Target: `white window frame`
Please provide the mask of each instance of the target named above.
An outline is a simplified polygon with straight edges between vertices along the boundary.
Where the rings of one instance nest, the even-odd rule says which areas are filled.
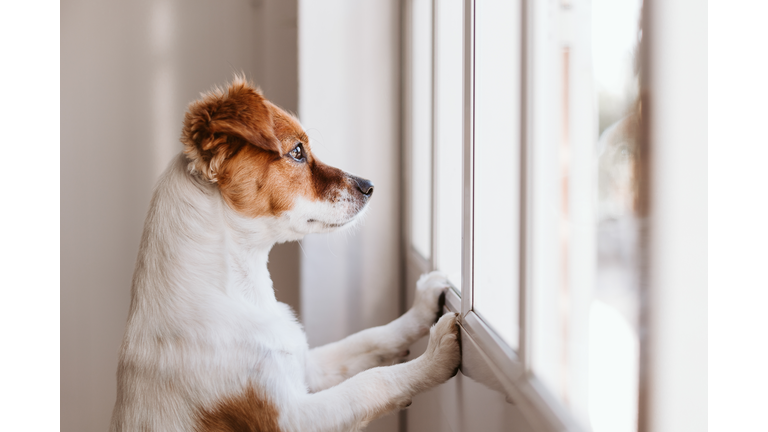
[[[584,429],[562,403],[532,372],[530,341],[532,336],[530,322],[531,300],[531,273],[530,262],[532,241],[529,226],[532,211],[530,205],[532,153],[531,115],[532,111],[531,56],[533,33],[530,23],[534,22],[533,0],[522,0],[521,29],[522,33],[521,114],[521,158],[520,225],[519,336],[518,349],[514,350],[474,312],[473,297],[473,204],[474,152],[474,64],[475,0],[464,0],[463,75],[463,162],[462,182],[463,186],[462,207],[462,285],[446,292],[445,310],[461,313],[462,361],[461,370],[463,374],[504,394],[508,402],[513,403],[536,430],[551,431]],[[437,171],[435,164],[435,44],[436,22],[435,4],[439,0],[432,0],[432,186],[431,216],[432,220],[431,251],[429,259],[422,257],[412,246],[410,215],[411,195],[411,154],[410,131],[412,127],[410,110],[412,93],[408,71],[411,67],[410,2],[405,3],[404,48],[404,95],[405,177],[404,224],[406,265],[417,274],[428,272],[436,268],[435,263],[437,214],[435,210]]]
[[[645,1],[643,9],[643,42],[640,55],[643,74],[640,86],[645,120],[641,126],[640,181],[645,246],[641,251],[641,322],[638,430],[677,430],[706,419],[706,360],[706,309],[706,184],[706,106],[706,51],[696,44],[706,40],[706,17],[691,0]],[[532,371],[532,287],[533,225],[543,223],[535,218],[532,192],[535,170],[534,144],[538,123],[546,113],[535,98],[536,85],[542,85],[541,70],[534,69],[549,61],[546,33],[559,26],[564,33],[575,29],[552,8],[571,6],[571,1],[522,0],[521,147],[521,238],[519,300],[520,337],[517,350],[512,350],[472,309],[472,216],[473,132],[473,94],[474,22],[475,0],[464,0],[464,120],[462,282],[461,297],[451,290],[447,293],[445,309],[461,313],[462,374],[506,395],[536,431],[581,430],[590,427],[578,422],[573,414]],[[410,215],[410,80],[409,0],[404,1],[404,104],[405,186],[404,215]],[[414,275],[434,270],[434,253],[426,260],[411,247],[410,216],[403,218],[406,274]],[[434,230],[434,180],[433,176],[432,226]],[[441,0],[433,0],[433,45],[434,41],[434,4]],[[582,128],[590,123],[580,121]],[[433,232],[432,250],[436,240]]]

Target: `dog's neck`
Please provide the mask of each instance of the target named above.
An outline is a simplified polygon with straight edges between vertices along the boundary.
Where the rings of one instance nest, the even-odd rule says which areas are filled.
[[[162,176],[155,192],[142,241],[134,284],[134,291],[143,291],[140,295],[172,302],[185,298],[211,295],[213,290],[217,290],[234,299],[258,305],[261,310],[268,309],[277,305],[267,265],[268,255],[273,245],[281,239],[275,237],[274,221],[267,218],[248,219],[238,214],[224,203],[216,185],[208,183],[189,173],[186,158],[181,154]]]
[[[274,289],[267,265],[269,253],[276,241],[270,234],[272,230],[268,220],[251,220],[241,217],[232,210],[219,198],[219,203],[222,225],[221,234],[224,245],[223,256],[227,270],[227,282],[224,288],[229,296],[239,297],[262,306],[275,303]]]

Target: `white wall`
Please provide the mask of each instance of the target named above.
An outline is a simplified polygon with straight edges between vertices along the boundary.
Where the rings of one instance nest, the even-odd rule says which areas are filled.
[[[647,2],[646,18],[649,22],[649,59],[645,70],[649,75],[646,84],[650,131],[650,200],[648,264],[648,304],[647,383],[645,398],[647,405],[646,430],[663,432],[688,430],[706,431],[708,411],[708,332],[707,328],[708,210],[707,165],[708,158],[707,109],[707,7],[701,3],[693,0],[666,0]],[[747,412],[748,408],[742,403],[740,408]]]
[[[309,236],[303,241],[302,290],[303,318],[311,345],[323,344],[376,324],[386,323],[398,315],[400,276],[399,173],[398,85],[398,7],[396,2],[384,1],[361,2],[340,0],[322,2],[302,1],[299,8],[300,66],[300,117],[310,137],[314,153],[324,162],[373,181],[375,188],[369,211],[362,225],[348,232]]]
[[[277,0],[180,1],[172,0],[113,2],[74,0],[61,4],[61,431],[106,431],[115,399],[117,354],[127,316],[131,278],[152,186],[169,159],[182,149],[178,139],[186,105],[202,91],[231,79],[233,72],[244,70],[274,102],[296,112],[297,106],[296,1]],[[296,243],[275,249],[270,262],[279,297],[298,306],[298,247]]]
[[[314,153],[325,162],[373,181],[375,188],[368,214],[362,226],[351,232],[310,236],[303,240],[302,273],[302,318],[311,346],[328,343],[365,328],[386,323],[399,314],[399,288],[401,284],[400,231],[399,62],[399,3],[385,0],[368,1],[335,0],[331,1],[301,1],[299,9],[300,117],[310,137]],[[396,430],[398,416],[392,415],[371,424],[366,430]]]

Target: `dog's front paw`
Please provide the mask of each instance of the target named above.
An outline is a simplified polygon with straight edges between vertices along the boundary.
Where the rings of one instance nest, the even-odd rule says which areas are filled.
[[[459,340],[460,335],[458,325],[458,314],[454,313],[447,313],[441,317],[437,324],[430,329],[430,337],[427,349],[424,354],[424,358],[427,363],[427,375],[432,382],[431,384],[436,385],[446,381],[457,373],[459,367],[461,362],[461,352]]]
[[[416,293],[413,308],[417,310],[419,314],[429,320],[425,325],[429,325],[436,321],[436,317],[440,316],[442,312],[440,309],[439,298],[445,292],[449,285],[447,277],[443,272],[436,271],[422,275],[417,282]]]

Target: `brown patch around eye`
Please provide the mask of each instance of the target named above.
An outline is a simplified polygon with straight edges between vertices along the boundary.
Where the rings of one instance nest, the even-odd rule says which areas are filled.
[[[242,393],[226,398],[218,403],[211,409],[204,409],[199,411],[195,432],[279,432],[278,418],[279,414],[276,406],[265,396],[249,385]]]

